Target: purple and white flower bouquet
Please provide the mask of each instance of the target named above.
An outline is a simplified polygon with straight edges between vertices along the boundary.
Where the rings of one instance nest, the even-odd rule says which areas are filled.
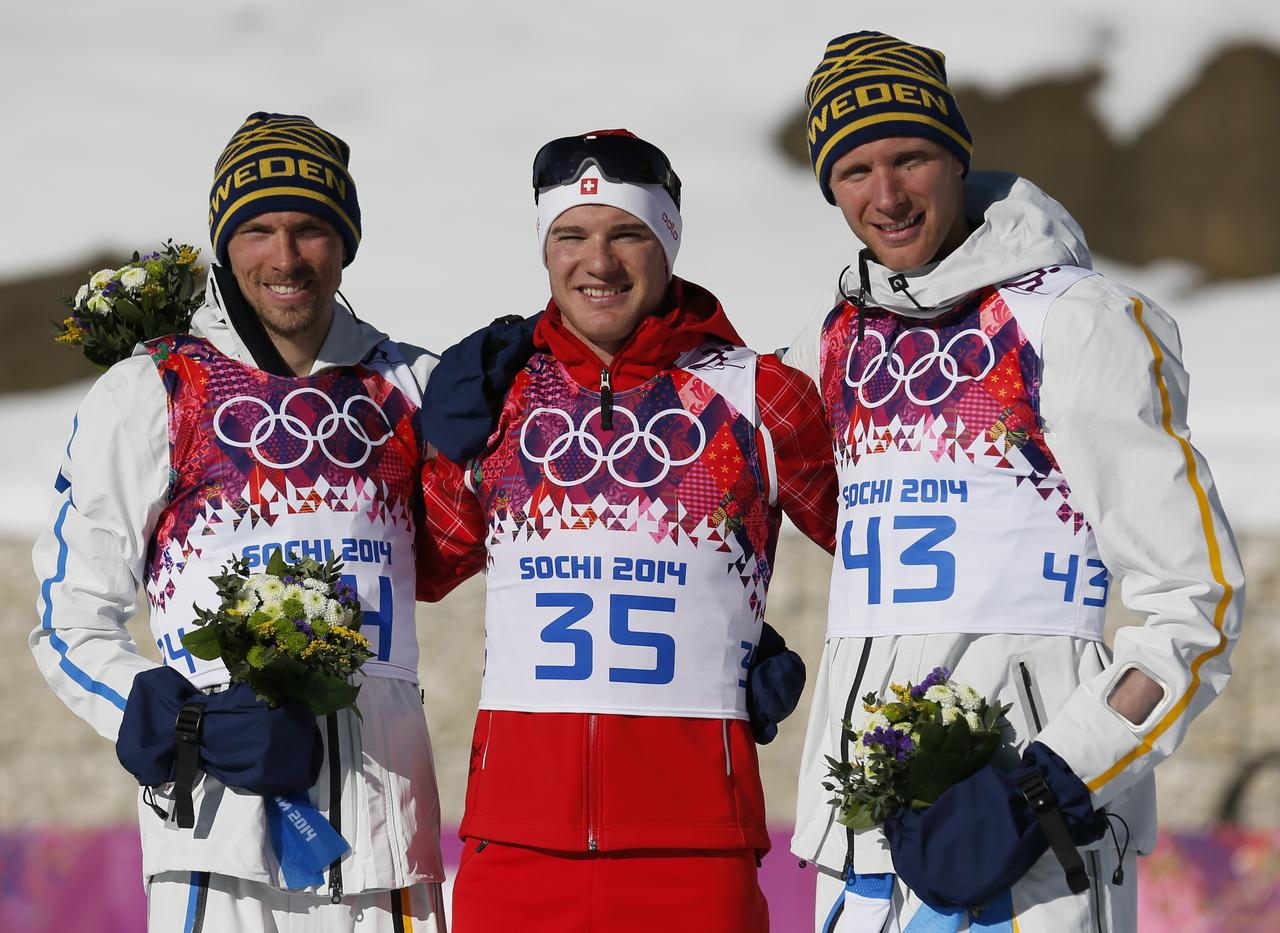
[[[372,654],[369,641],[359,632],[363,614],[354,588],[341,580],[342,563],[332,559],[322,564],[308,557],[291,564],[277,550],[262,573],[250,574],[244,557],[233,559],[213,581],[222,605],[216,610],[196,609],[198,627],[182,636],[182,643],[194,656],[206,660],[223,659],[233,683],[248,683],[258,698],[274,707],[286,699],[305,703],[317,716],[354,706],[359,690],[351,677]]]
[[[104,369],[131,355],[135,345],[161,336],[188,332],[192,316],[205,300],[202,282],[203,269],[196,261],[200,251],[192,246],[167,241],[161,250],[146,254],[133,253],[132,260],[117,268],[106,268],[95,272],[76,294],[63,299],[71,313],[55,326],[54,340],[64,345],[80,347],[89,361]]]
[[[932,804],[948,788],[968,777],[988,763],[1002,743],[1004,716],[1010,705],[992,705],[972,687],[952,681],[948,669],[937,667],[918,685],[891,684],[892,699],[884,700],[869,692],[863,699],[863,709],[870,715],[857,730],[848,721],[843,724],[849,738],[850,760],[844,762],[828,756],[829,776],[822,786],[835,795],[829,802],[838,808],[837,821],[856,830],[882,825],[887,817],[901,806],[921,809]]]

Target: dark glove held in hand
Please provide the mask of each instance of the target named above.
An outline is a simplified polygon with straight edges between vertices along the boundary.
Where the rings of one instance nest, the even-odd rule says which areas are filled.
[[[797,653],[788,649],[782,635],[764,622],[759,642],[753,654],[747,677],[746,700],[752,732],[757,744],[768,744],[776,737],[779,723],[794,711],[798,703],[805,683],[806,673],[804,662]]]
[[[159,667],[136,675],[128,699],[115,749],[122,765],[145,787],[173,781],[176,743],[175,729],[178,712],[187,701],[204,701],[203,737],[200,750],[201,768],[227,785],[264,795],[284,794],[305,791],[314,784],[323,762],[323,746],[315,716],[302,704],[288,701],[273,709],[255,698],[250,687],[242,683],[222,692],[205,696],[177,671],[168,667]]]
[[[205,771],[227,785],[266,796],[306,791],[316,782],[323,763],[324,749],[316,717],[302,702],[286,701],[273,709],[258,699],[247,684],[239,684],[207,698],[201,754]]]
[[[989,765],[944,792],[933,805],[923,810],[900,809],[891,815],[884,825],[897,875],[920,897],[935,909],[983,907],[1017,882],[1050,846],[1018,785],[1018,776],[1030,770],[1039,771],[1054,794],[1068,830],[1077,846],[1098,840],[1106,827],[1105,817],[1093,809],[1088,789],[1059,756],[1040,743],[1032,743],[1024,754],[1022,764],[1010,774]]]
[[[526,319],[514,315],[498,319],[444,351],[432,372],[424,393],[422,423],[426,439],[449,460],[462,464],[480,454],[497,424],[505,396],[516,376],[534,353],[533,332],[540,317],[539,313]]]

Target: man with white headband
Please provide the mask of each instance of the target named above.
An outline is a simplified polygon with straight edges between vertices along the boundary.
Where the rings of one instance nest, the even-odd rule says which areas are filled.
[[[486,663],[461,834],[466,844],[453,895],[456,931],[539,931],[768,930],[767,908],[757,881],[757,859],[770,847],[746,690],[750,659],[761,647],[762,620],[782,510],[829,551],[834,473],[813,384],[775,359],[748,351],[711,293],[671,274],[682,239],[679,180],[662,151],[623,130],[553,140],[539,152],[533,167],[539,242],[553,297],[532,331],[533,353],[509,382],[494,431],[486,411],[476,412],[481,450],[458,444],[465,420],[431,419],[424,430],[442,454],[425,471],[429,542],[421,559],[454,569],[457,581],[487,567]],[[447,350],[427,397],[459,395],[468,381]]]

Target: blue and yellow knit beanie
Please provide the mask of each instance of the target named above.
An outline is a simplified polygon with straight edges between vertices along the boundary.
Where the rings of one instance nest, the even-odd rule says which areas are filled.
[[[227,245],[236,227],[253,216],[276,211],[307,212],[330,221],[345,243],[344,267],[354,258],[361,236],[360,210],[355,185],[348,171],[349,147],[343,140],[324,130],[304,116],[259,112],[251,114],[230,140],[217,163],[210,198],[209,222],[211,240],[218,263],[228,267]]]
[[[862,31],[834,38],[827,46],[823,58],[810,80],[806,92],[808,139],[812,163],[823,194],[830,203],[835,203],[830,187],[831,167],[843,154],[865,143],[893,136],[925,137],[945,147],[959,159],[967,175],[973,149],[971,136],[947,82],[944,54],[875,31]]]

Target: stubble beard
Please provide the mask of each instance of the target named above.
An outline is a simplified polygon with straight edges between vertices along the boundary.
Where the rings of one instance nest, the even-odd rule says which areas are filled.
[[[306,334],[318,326],[323,316],[315,302],[302,307],[288,309],[256,308],[257,315],[264,328],[271,337],[287,340],[294,340]]]

